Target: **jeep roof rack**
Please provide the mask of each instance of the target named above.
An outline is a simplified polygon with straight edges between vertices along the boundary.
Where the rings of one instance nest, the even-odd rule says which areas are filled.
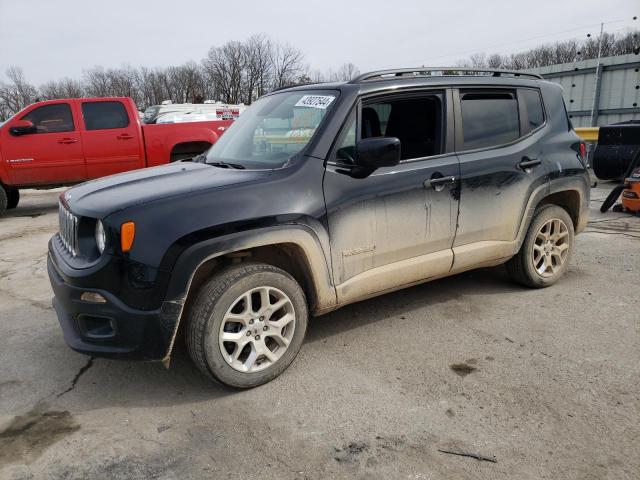
[[[496,69],[488,69],[468,67],[420,67],[416,68],[395,69],[375,71],[362,74],[353,79],[348,83],[358,83],[366,81],[377,80],[388,78],[413,78],[423,76],[487,76],[500,77],[504,76],[521,77],[525,77],[537,79],[543,79],[543,77],[537,74],[525,72]],[[432,75],[432,72],[440,72],[440,75]]]

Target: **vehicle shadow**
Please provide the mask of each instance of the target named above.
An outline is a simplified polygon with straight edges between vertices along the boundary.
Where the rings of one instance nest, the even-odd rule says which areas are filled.
[[[159,363],[127,362],[102,359],[96,359],[88,372],[77,381],[77,386],[65,401],[70,401],[74,411],[79,411],[118,406],[134,407],[174,406],[182,404],[194,404],[240,394],[244,392],[211,381],[202,374],[190,360],[183,341],[178,341],[173,353],[170,368],[166,369]],[[401,316],[426,306],[435,306],[454,300],[472,302],[475,295],[489,295],[523,291],[523,288],[510,282],[503,268],[498,267],[463,273],[456,276],[427,283],[350,305],[324,316],[312,319],[309,326],[305,344],[310,344],[355,329],[368,326],[391,317]],[[278,388],[279,378],[264,388]]]
[[[452,300],[473,301],[473,295],[488,295],[521,292],[525,289],[511,281],[507,275],[503,266],[465,272],[460,274],[426,283],[376,297],[346,306],[328,314],[314,319],[310,322],[305,343],[320,341],[344,332],[391,318],[406,315],[417,309],[427,306],[434,306],[448,302]]]
[[[5,218],[11,218],[30,217],[34,218],[57,211],[58,207],[58,200],[59,196],[66,188],[53,188],[55,189],[37,190],[21,190],[21,194],[20,201],[17,207],[13,209],[6,210],[2,217]]]
[[[40,205],[30,205],[24,206],[20,205],[16,208],[8,210],[4,213],[3,218],[17,218],[28,217],[35,218],[55,212],[58,210],[57,200],[54,204]]]

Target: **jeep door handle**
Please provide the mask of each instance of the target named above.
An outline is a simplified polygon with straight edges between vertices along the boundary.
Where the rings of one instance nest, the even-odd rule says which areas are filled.
[[[531,159],[527,156],[523,157],[521,162],[517,164],[518,168],[524,170],[535,167],[541,164],[542,163],[540,159]]]
[[[61,138],[58,143],[63,144],[70,144],[77,143],[78,141],[78,139],[74,138]]]
[[[127,134],[122,134],[117,136],[117,139],[122,140],[127,140],[135,138],[131,135]]]
[[[432,178],[425,180],[423,184],[424,188],[428,189],[429,188],[433,188],[438,191],[442,190],[442,189],[446,185],[455,183],[457,177],[453,176],[447,176],[443,177],[438,177]]]

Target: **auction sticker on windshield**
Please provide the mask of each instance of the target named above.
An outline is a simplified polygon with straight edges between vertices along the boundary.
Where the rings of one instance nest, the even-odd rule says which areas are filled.
[[[326,109],[334,99],[334,96],[312,95],[305,95],[294,105],[297,107],[309,107],[313,108]]]

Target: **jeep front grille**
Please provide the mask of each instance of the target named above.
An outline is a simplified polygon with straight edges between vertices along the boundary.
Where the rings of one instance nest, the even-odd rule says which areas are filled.
[[[59,202],[59,234],[63,245],[68,252],[74,257],[78,254],[78,217],[73,214]]]

